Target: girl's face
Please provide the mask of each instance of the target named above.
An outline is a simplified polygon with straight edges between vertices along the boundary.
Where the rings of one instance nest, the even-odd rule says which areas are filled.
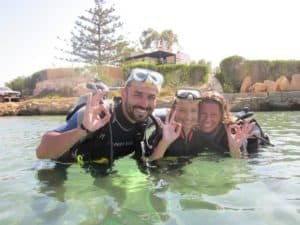
[[[208,103],[203,103],[200,105],[199,120],[200,130],[205,133],[210,133],[214,131],[222,121],[222,113],[218,104],[216,103],[210,102],[206,102]]]
[[[192,127],[196,125],[198,121],[198,113],[199,105],[197,101],[190,101],[184,100],[180,100],[176,103],[175,108],[176,110],[175,121],[179,122],[182,124],[182,128],[186,134],[187,133],[188,133]]]

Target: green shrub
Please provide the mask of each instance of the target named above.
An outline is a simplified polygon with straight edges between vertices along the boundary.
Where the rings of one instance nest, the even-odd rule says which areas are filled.
[[[157,65],[151,62],[141,61],[140,62],[128,63],[122,65],[123,75],[124,73],[124,79],[125,81],[129,73],[132,69],[137,67],[151,69],[160,72],[164,77],[165,81],[163,86],[166,87],[192,86],[200,85],[207,82],[208,78],[208,75],[210,71],[208,64],[194,64],[190,65],[184,64],[165,64]]]

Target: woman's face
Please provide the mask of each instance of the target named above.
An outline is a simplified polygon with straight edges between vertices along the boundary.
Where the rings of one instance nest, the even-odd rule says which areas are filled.
[[[202,103],[200,106],[199,116],[199,120],[200,130],[205,133],[209,133],[215,130],[222,121],[222,113],[217,103],[209,102],[206,103]]]
[[[185,133],[189,132],[191,128],[197,124],[198,120],[198,113],[199,105],[197,101],[189,101],[181,100],[177,102],[175,108],[176,110],[175,121],[180,122]]]

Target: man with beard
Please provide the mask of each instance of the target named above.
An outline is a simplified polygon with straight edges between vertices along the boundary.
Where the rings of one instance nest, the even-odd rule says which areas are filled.
[[[41,159],[53,159],[62,162],[77,162],[82,165],[91,164],[103,164],[107,165],[111,168],[114,159],[134,153],[135,158],[140,159],[142,155],[142,143],[144,140],[144,132],[147,126],[155,121],[151,115],[156,105],[157,97],[163,81],[163,77],[160,73],[147,69],[135,68],[130,73],[124,87],[121,90],[121,101],[111,109],[107,109],[102,101],[104,94],[101,90],[93,95],[89,95],[86,105],[78,111],[64,124],[52,131],[47,132],[42,138],[41,142],[36,151],[37,157]]]

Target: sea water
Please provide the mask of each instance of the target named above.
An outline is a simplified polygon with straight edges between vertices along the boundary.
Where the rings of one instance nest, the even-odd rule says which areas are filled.
[[[57,126],[64,120],[64,116],[4,117],[0,117],[0,224],[30,225],[35,224],[76,224],[81,225],[104,224],[190,224],[218,224],[289,225],[300,224],[300,112],[261,112],[256,114],[256,118],[264,129],[269,135],[274,147],[270,146],[262,148],[258,153],[246,159],[221,158],[212,154],[203,154],[178,167],[176,162],[167,162],[169,167],[153,172],[139,169],[135,161],[129,157],[119,159],[114,166],[114,173],[107,176],[94,176],[76,164],[67,167],[55,165],[52,161],[36,159],[35,150],[44,132]]]

